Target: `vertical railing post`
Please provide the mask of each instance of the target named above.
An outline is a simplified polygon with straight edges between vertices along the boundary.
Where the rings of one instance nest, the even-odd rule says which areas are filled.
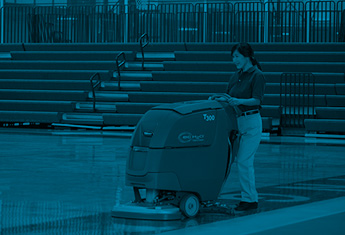
[[[204,43],[207,42],[208,24],[208,8],[207,1],[205,0],[204,3],[204,14],[203,29],[203,41]]]
[[[265,0],[264,3],[264,43],[268,43],[269,31],[269,16],[268,18],[269,10],[269,4],[268,0]]]
[[[0,26],[1,30],[0,32],[1,36],[0,37],[1,37],[0,41],[1,39],[1,43],[4,43],[4,0],[0,0],[0,22],[1,20]]]
[[[306,32],[305,30],[306,36],[306,42],[309,43],[310,41],[310,32],[311,28],[310,30],[311,18],[311,3],[309,2],[307,2],[305,7],[305,11],[306,25]],[[309,10],[307,7],[309,4]]]
[[[129,37],[128,39],[129,33],[129,26],[130,28],[129,23],[129,4],[128,0],[126,0],[124,1],[125,15],[125,19],[124,36],[124,42],[127,43],[129,42]]]

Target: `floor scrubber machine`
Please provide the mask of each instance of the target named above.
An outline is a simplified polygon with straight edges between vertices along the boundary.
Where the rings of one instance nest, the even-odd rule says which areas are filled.
[[[126,204],[115,205],[112,211],[112,216],[122,218],[157,220],[176,220],[184,217],[194,217],[205,204],[217,200],[223,184],[228,176],[238,141],[236,111],[227,104],[213,100],[201,100],[168,104],[155,107],[148,111],[140,120],[132,136],[129,156],[126,169],[126,185],[133,187],[135,200]]]

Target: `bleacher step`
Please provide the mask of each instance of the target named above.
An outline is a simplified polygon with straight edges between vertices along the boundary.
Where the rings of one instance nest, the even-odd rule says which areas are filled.
[[[143,91],[148,92],[188,92],[192,93],[194,92],[198,93],[202,92],[211,93],[211,92],[218,93],[226,92],[227,82],[182,82],[178,81],[178,82],[146,81],[142,81],[141,83],[141,87]]]
[[[345,132],[345,120],[341,119],[306,119],[304,122],[306,131],[309,132],[329,133],[340,133],[344,134]]]
[[[278,94],[280,93],[280,89],[282,88],[284,92],[288,93],[298,91],[302,92],[303,91],[308,92],[306,91],[312,92],[314,88],[315,90],[315,94],[320,95],[335,95],[336,93],[336,88],[335,84],[315,84],[315,86],[313,89],[313,85],[311,82],[308,87],[308,85],[302,83],[297,81],[297,83],[288,83],[287,86],[284,82],[283,84],[277,83],[266,83],[265,93],[270,94]]]
[[[0,110],[15,111],[40,111],[61,112],[71,112],[75,109],[74,108],[75,105],[73,101],[52,101],[32,100],[0,100]]]
[[[111,61],[49,61],[44,60],[26,61],[8,60],[0,61],[0,69],[24,69],[29,70],[27,69],[42,70],[115,70],[116,68],[115,62]]]
[[[139,121],[143,115],[144,114],[121,114],[115,113],[117,114],[109,113],[105,113],[103,114],[104,124],[106,126],[121,126],[125,125],[130,126],[135,126]]]
[[[280,105],[280,94],[267,94],[267,92],[264,96],[263,103],[265,105]],[[326,95],[315,95],[315,106],[326,106]],[[290,98],[290,96],[287,96],[287,102],[289,102]],[[282,95],[282,99],[284,100],[285,99],[285,95]],[[307,99],[305,96],[305,104],[307,104]],[[294,98],[294,96],[291,96],[291,98]]]
[[[87,91],[65,90],[36,90],[14,89],[0,89],[0,99],[13,100],[35,100],[58,101],[86,101],[87,99],[88,93]]]
[[[152,79],[152,72],[140,71],[130,72],[132,71],[123,71],[120,73],[121,79],[121,80],[130,81],[139,81],[146,80],[151,81]],[[118,74],[116,70],[113,74],[113,77],[115,81],[118,79]]]
[[[273,62],[277,61],[292,62],[306,62],[304,61],[313,62],[344,62],[345,52],[304,52],[298,51],[258,51],[254,54],[256,59],[261,62]],[[176,61],[232,61],[232,58],[230,50],[228,51],[175,51]]]
[[[129,97],[127,93],[120,93],[105,91],[97,91],[95,92],[96,100],[99,101],[109,101],[118,102],[129,101]],[[93,99],[93,95],[92,92],[89,92],[88,98],[91,99]]]
[[[46,80],[89,80],[91,76],[97,72],[101,75],[101,79],[104,81],[110,80],[113,74],[108,71],[110,70],[53,70],[31,69],[22,69],[17,68],[13,69],[0,69],[0,79],[23,79]]]
[[[231,77],[236,72],[232,72],[206,71],[199,72],[201,71],[152,71],[152,80],[157,81],[169,81],[192,82],[228,82]],[[324,73],[313,73],[315,77],[315,83],[324,84],[328,84],[343,83],[345,82],[344,77],[344,73],[328,73],[322,72]],[[270,72],[264,71],[264,73],[267,83],[280,83],[281,72]]]
[[[175,60],[175,53],[173,52],[144,52],[144,57],[145,61],[149,60],[150,61],[162,61]],[[140,52],[139,51],[136,55],[136,59],[142,59],[142,53]]]
[[[0,52],[0,60],[11,60],[12,58],[11,53],[7,52]]]
[[[344,62],[260,62],[263,71],[268,72],[325,72],[342,73],[344,72],[345,64]],[[215,61],[164,61],[163,63],[165,71],[214,71],[233,72],[237,70],[233,62]]]
[[[95,106],[97,112],[116,112],[116,105],[113,103],[103,103],[97,102]],[[78,102],[80,103],[76,103],[75,107],[76,111],[81,112],[93,112],[93,103],[91,102]]]
[[[141,90],[141,86],[140,82],[120,82],[120,88],[119,90],[119,85],[117,81],[115,82],[102,82],[101,87],[102,90],[109,91],[125,90],[126,91],[139,91]]]
[[[62,116],[61,122],[63,123],[70,124],[75,124],[94,125],[103,125],[103,118],[102,114],[98,114],[82,113],[64,113]]]
[[[152,71],[160,71],[164,70],[164,66],[163,63],[155,62],[145,62],[144,65],[144,69]],[[142,63],[140,62],[127,62],[125,65],[125,69],[128,70],[142,70]]]
[[[140,103],[156,103],[158,100],[161,104],[162,103],[181,102],[193,100],[207,100],[210,96],[214,94],[215,93],[194,93],[172,92],[128,92],[129,99],[131,102]]]
[[[119,102],[117,103],[116,104],[116,108],[118,113],[138,114],[143,114],[153,107],[160,105],[162,103],[144,103],[126,102]]]
[[[135,53],[131,51],[17,51],[11,52],[13,60],[44,60],[67,61],[101,61],[99,60],[108,61],[116,61],[116,58],[119,53],[124,52],[126,56],[126,61],[133,61],[135,58]]]
[[[37,90],[90,90],[90,82],[86,80],[46,80],[38,79],[40,80],[32,79],[0,79],[0,87],[6,87],[6,89],[24,89],[28,90],[32,89]]]

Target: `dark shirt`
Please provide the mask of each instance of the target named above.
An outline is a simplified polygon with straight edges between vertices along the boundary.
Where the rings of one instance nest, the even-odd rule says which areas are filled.
[[[241,70],[237,71],[230,79],[228,85],[226,93],[233,97],[241,99],[245,99],[254,98],[260,100],[260,105],[254,106],[248,106],[240,105],[238,106],[243,112],[256,109],[261,109],[261,104],[263,100],[264,93],[266,82],[265,78],[262,71],[257,68],[257,66],[253,66],[248,70],[244,72]]]

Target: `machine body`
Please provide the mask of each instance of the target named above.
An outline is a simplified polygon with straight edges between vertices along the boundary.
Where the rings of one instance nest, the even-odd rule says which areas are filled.
[[[233,157],[237,125],[236,112],[225,104],[213,100],[193,101],[168,104],[153,108],[146,113],[139,122],[132,137],[129,156],[127,161],[126,176],[126,185],[134,188],[135,201],[131,203],[114,207],[112,215],[116,217],[163,220],[180,219],[182,214],[188,217],[193,217],[199,212],[200,203],[216,200],[229,173]],[[146,190],[146,198],[142,198],[140,191]]]

